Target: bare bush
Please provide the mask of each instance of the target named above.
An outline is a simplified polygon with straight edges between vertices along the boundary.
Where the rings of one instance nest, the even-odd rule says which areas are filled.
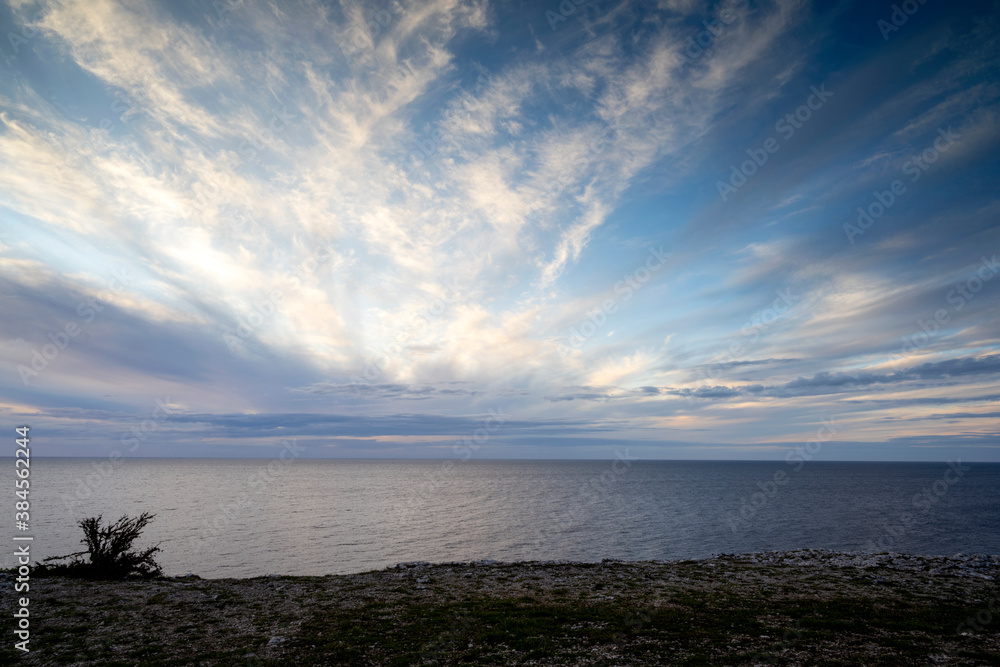
[[[160,551],[158,545],[141,551],[133,550],[132,545],[155,515],[145,512],[134,518],[124,515],[114,523],[102,526],[102,516],[83,519],[78,523],[84,533],[83,543],[87,546],[87,550],[63,556],[56,556],[48,558],[36,568],[36,575],[50,574],[95,579],[151,578],[162,575],[162,569],[153,556]],[[64,561],[68,558],[69,562],[53,563],[49,561]],[[82,559],[86,555],[88,560]]]

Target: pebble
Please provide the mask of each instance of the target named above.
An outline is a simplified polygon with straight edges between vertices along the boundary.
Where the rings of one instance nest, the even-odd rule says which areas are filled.
[[[994,555],[959,553],[953,556],[929,556],[893,552],[879,553],[856,551],[834,551],[822,549],[798,549],[800,550],[757,552],[737,554],[720,553],[704,559],[653,560],[648,562],[663,564],[674,562],[701,563],[710,568],[716,567],[717,563],[729,562],[765,565],[792,565],[798,567],[817,567],[885,568],[890,570],[924,572],[961,577],[978,578],[993,581],[1000,575],[1000,556]],[[484,559],[472,561],[442,563],[436,566],[476,567],[506,566],[516,563]],[[584,564],[578,561],[555,560],[520,562],[515,564],[524,567]],[[408,569],[421,571],[435,567],[433,563],[419,561],[402,563],[388,569],[404,570]],[[599,562],[603,565],[631,564],[629,561],[606,558]],[[421,576],[416,582],[422,584],[428,581]]]
[[[719,554],[710,559],[771,565],[781,565],[868,568],[881,568],[899,571],[930,572],[934,574],[946,574],[959,577],[971,577],[993,580],[994,577],[979,570],[990,570],[996,573],[1000,568],[1000,556],[979,554],[957,554],[953,556],[927,556],[892,552],[876,553],[854,551],[844,552],[819,549],[806,549],[802,550],[763,552],[747,554]]]

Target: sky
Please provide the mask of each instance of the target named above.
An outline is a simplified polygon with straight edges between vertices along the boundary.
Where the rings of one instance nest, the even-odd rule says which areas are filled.
[[[0,6],[0,410],[8,427],[30,425],[35,456],[271,456],[291,446],[305,457],[737,459],[783,459],[791,453],[826,460],[1000,461],[1000,3],[909,0],[903,3],[772,0],[622,2],[433,0],[349,2],[234,0],[201,2],[9,1]]]

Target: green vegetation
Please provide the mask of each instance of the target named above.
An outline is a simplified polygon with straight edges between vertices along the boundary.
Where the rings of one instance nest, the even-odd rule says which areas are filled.
[[[498,665],[838,665],[1000,665],[1000,623],[988,623],[973,632],[962,632],[961,624],[995,596],[994,582],[985,578],[879,568],[760,565],[718,559],[714,562],[566,564],[536,563],[402,567],[360,574],[322,577],[269,576],[250,579],[161,578],[97,582],[54,576],[32,583],[32,618],[37,624],[30,655],[16,656],[20,664],[143,665]],[[15,657],[9,646],[0,648],[0,663]]]
[[[942,640],[955,638],[955,621],[965,610],[961,605],[922,606],[904,603],[884,605],[872,599],[843,598],[823,601],[775,602],[720,593],[701,597],[680,595],[670,607],[637,605],[634,601],[567,604],[486,598],[451,604],[417,604],[401,607],[377,603],[348,611],[325,611],[304,624],[290,654],[309,664],[447,665],[458,664],[494,665],[515,664],[608,664],[654,665],[785,664],[794,653],[814,654],[813,648],[822,646],[834,656],[807,664],[850,665],[872,645],[891,650],[874,665],[911,665],[940,649]],[[968,647],[959,654],[983,665],[996,656]]]

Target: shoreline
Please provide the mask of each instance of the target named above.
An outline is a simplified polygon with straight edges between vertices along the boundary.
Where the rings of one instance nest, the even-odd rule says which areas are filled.
[[[536,565],[585,566],[606,563],[667,565],[681,563],[706,563],[720,559],[737,562],[787,564],[807,566],[916,568],[929,563],[936,563],[938,567],[956,566],[962,572],[970,571],[972,577],[982,568],[989,568],[991,563],[1000,568],[1000,554],[966,553],[961,552],[948,556],[889,551],[878,552],[858,551],[845,551],[816,548],[745,552],[719,552],[706,557],[637,560],[610,558],[592,561],[567,559],[525,560],[510,561],[491,559],[444,561],[404,561],[381,568],[350,572],[315,574],[267,573],[247,576],[204,576],[195,572],[165,575],[164,579],[183,579],[193,577],[203,580],[220,581],[250,580],[265,577],[288,577],[301,578],[348,577],[387,571],[407,567],[455,567]],[[5,575],[0,570],[0,582]]]
[[[32,652],[18,658],[22,664],[257,664],[450,664],[465,661],[482,664],[580,665],[613,664],[810,664],[819,660],[849,664],[925,664],[986,665],[1000,662],[1000,555],[921,556],[908,554],[795,550],[717,555],[702,560],[569,562],[557,561],[434,563],[411,562],[365,573],[308,577],[272,575],[242,579],[203,579],[193,576],[119,582],[96,582],[56,578],[32,579]],[[12,606],[13,591],[4,585],[3,614]],[[9,644],[0,648],[2,658],[14,655]]]

